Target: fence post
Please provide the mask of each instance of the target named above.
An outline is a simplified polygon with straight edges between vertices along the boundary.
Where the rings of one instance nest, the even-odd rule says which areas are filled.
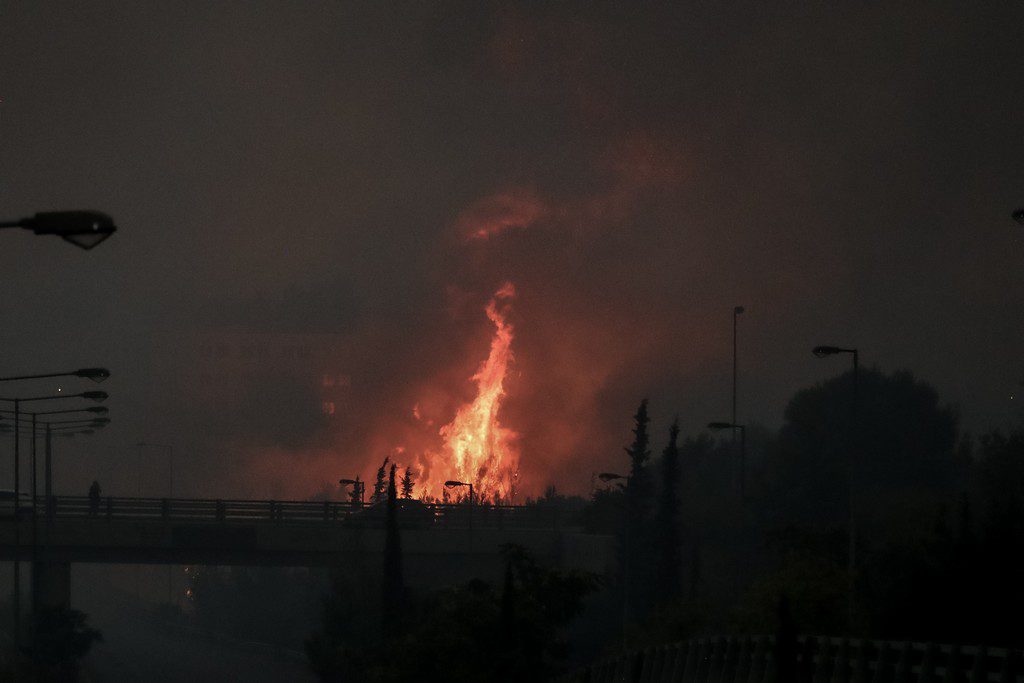
[[[757,637],[751,659],[751,664],[747,683],[762,683],[766,677],[766,650],[767,646],[765,637]],[[692,680],[684,677],[684,681],[688,681]]]
[[[936,676],[935,671],[936,661],[936,653],[937,647],[933,642],[926,645],[925,653],[922,661],[918,683],[936,683]]]
[[[226,518],[226,511],[224,502],[221,500],[217,500],[215,507],[216,520],[219,522],[224,522]]]
[[[887,683],[894,678],[888,674],[892,668],[891,663],[891,649],[888,642],[883,641],[878,649],[875,662],[875,670],[871,680],[872,683]]]
[[[844,638],[841,642],[833,664],[832,683],[849,683],[849,667],[850,663],[849,642],[848,638]]]
[[[906,641],[902,649],[899,660],[896,665],[893,681],[895,683],[912,683],[911,679],[913,651],[912,643]]]
[[[852,675],[851,679],[853,683],[869,683],[868,651],[871,646],[871,642],[865,639],[860,639],[856,646],[857,653],[853,665]]]
[[[736,666],[730,683],[746,683],[749,677],[751,650],[751,639],[748,635],[740,640],[740,647],[737,656]]]
[[[798,667],[796,680],[800,683],[810,683],[814,680],[815,664],[815,660],[817,641],[814,637],[809,636],[803,639],[800,655],[797,662]]]
[[[988,683],[988,659],[986,646],[982,645],[977,650],[973,659],[972,672],[970,678],[970,683]]]
[[[112,497],[108,496],[106,500],[106,516],[109,521],[112,516]]]
[[[739,640],[734,637],[730,637],[727,642],[724,659],[719,676],[717,680],[719,681],[731,683],[734,679],[737,668],[737,661],[739,658]]]
[[[702,651],[698,663],[695,680],[701,683],[705,683],[708,679],[712,661],[716,654],[717,644],[711,638],[703,639]]]
[[[170,502],[166,497],[161,500],[161,515],[164,520],[168,519],[170,515]]]
[[[673,656],[666,663],[665,671],[661,679],[674,683],[681,680],[685,665],[686,656],[688,648],[688,642],[681,642],[675,644],[672,649]]]
[[[1017,668],[1017,650],[1009,649],[1004,659],[1002,669],[1000,673],[1000,683],[1015,683]]]
[[[953,644],[946,659],[945,666],[945,671],[943,679],[943,683],[961,683],[963,677],[961,670],[961,648],[959,644]]]
[[[824,637],[819,639],[818,657],[815,668],[814,683],[828,683],[830,678],[832,659],[831,653],[832,649],[830,638]]]

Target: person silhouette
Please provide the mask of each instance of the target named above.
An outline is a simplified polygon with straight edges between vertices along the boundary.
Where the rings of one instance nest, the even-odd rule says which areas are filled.
[[[91,485],[88,493],[90,508],[90,513],[93,517],[98,514],[99,504],[100,502],[101,488],[98,481],[94,480]]]

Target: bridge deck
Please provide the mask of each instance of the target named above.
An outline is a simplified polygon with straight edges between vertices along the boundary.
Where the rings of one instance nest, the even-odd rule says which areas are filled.
[[[361,508],[344,503],[316,503],[292,501],[264,501],[104,498],[97,505],[86,497],[61,497],[45,511],[41,497],[35,510],[23,508],[16,522],[12,515],[0,516],[0,560],[20,559],[64,562],[143,563],[303,566],[331,566],[347,556],[381,553],[384,542],[384,506]],[[503,507],[432,504],[406,501],[399,513],[403,554],[411,558],[496,558],[505,542],[521,545],[547,561],[601,571],[607,566],[611,545],[609,539],[561,527],[557,514],[535,506]]]

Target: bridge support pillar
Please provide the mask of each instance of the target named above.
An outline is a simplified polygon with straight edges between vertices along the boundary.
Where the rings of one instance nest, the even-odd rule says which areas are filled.
[[[38,608],[47,608],[70,607],[71,584],[70,579],[70,562],[45,561],[35,563],[33,567],[33,582]]]

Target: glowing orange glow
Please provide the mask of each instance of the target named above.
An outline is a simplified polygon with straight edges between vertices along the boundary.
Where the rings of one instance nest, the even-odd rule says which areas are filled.
[[[455,479],[473,484],[475,494],[479,500],[508,501],[514,498],[519,464],[519,453],[516,441],[518,435],[512,430],[501,425],[498,418],[502,400],[505,395],[505,382],[512,357],[513,328],[506,320],[508,306],[515,295],[514,285],[506,283],[495,294],[485,309],[487,317],[496,326],[489,354],[471,379],[478,386],[475,400],[461,406],[452,421],[440,429],[444,444],[442,453],[424,453],[422,490],[436,498],[443,494],[443,481]]]

